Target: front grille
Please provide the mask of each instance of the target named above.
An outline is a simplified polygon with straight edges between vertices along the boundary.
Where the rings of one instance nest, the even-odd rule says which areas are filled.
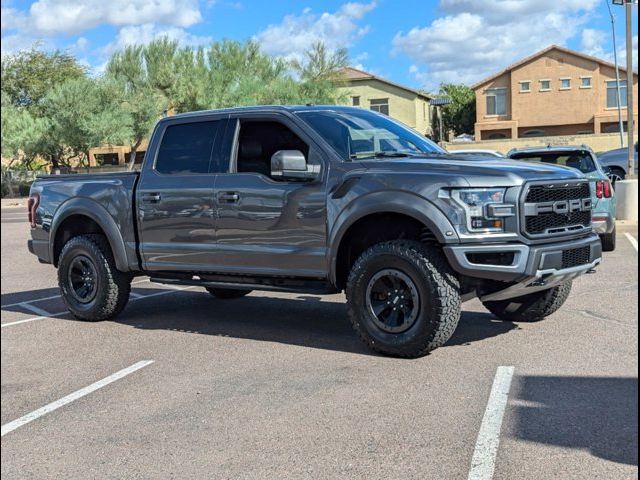
[[[588,182],[575,182],[571,183],[557,183],[541,184],[529,186],[524,197],[523,220],[523,229],[525,234],[532,237],[563,235],[580,232],[591,227],[591,190]]]
[[[583,182],[585,183],[574,184],[567,186],[562,186],[555,184],[553,186],[549,185],[534,185],[529,188],[525,201],[528,203],[535,203],[564,200],[574,200],[586,198],[590,198],[591,194],[589,183]]]
[[[588,264],[590,260],[590,246],[566,250],[562,252],[562,269]]]
[[[551,233],[560,233],[555,230],[563,231],[581,230],[591,224],[591,211],[586,212],[576,212],[569,214],[561,214],[551,213],[534,216],[530,216],[526,217],[526,230],[528,234],[538,235],[546,232]]]

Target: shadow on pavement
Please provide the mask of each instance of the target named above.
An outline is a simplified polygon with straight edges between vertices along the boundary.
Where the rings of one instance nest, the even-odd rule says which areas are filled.
[[[140,329],[178,331],[289,344],[368,355],[372,353],[357,337],[348,320],[346,305],[341,301],[327,300],[318,296],[300,295],[289,298],[262,296],[252,296],[231,300],[214,299],[209,294],[192,291],[174,295],[161,296],[142,301],[130,302],[126,309],[112,321]],[[462,346],[500,335],[518,327],[514,324],[495,320],[490,314],[482,312],[463,312],[458,328],[445,346]],[[58,294],[58,289],[43,289],[2,295],[2,305],[8,305]],[[157,293],[159,289],[136,288],[136,293],[143,295]],[[20,306],[2,307],[2,311],[23,311]],[[47,310],[47,303],[43,301],[37,305]],[[58,318],[62,320],[72,319],[70,314]]]
[[[16,292],[3,294],[2,293],[0,303],[2,306],[2,310],[5,310],[5,306],[22,302],[37,302],[41,298],[52,297],[50,296],[59,295],[59,288],[47,288],[37,290]],[[8,311],[15,311],[10,306]]]
[[[516,438],[528,441],[577,449],[587,449],[595,456],[614,462],[630,465],[638,465],[638,379],[627,377],[568,377],[546,376],[524,376],[518,378],[517,385],[514,389],[511,400],[516,399],[523,403],[514,408],[515,421],[513,432]]]

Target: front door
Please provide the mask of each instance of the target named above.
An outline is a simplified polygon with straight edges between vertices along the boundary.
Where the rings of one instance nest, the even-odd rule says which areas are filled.
[[[289,118],[275,114],[271,116],[239,116],[230,120],[227,136],[229,167],[227,172],[217,176],[215,191],[217,206],[217,221],[216,225],[218,260],[218,271],[259,275],[292,275],[304,277],[323,277],[327,275],[326,256],[326,183],[321,179],[326,177],[328,164],[318,149]],[[280,180],[271,176],[271,156],[278,150],[301,150],[310,164],[321,164],[322,171],[318,180],[310,182]]]
[[[168,270],[209,271],[215,263],[215,250],[214,193],[215,171],[212,167],[212,157],[216,143],[222,138],[227,119],[212,117],[196,121],[185,119],[168,122],[154,135],[154,144],[149,147],[149,152],[157,152],[156,157],[145,162],[137,191],[137,203],[142,261],[146,270],[155,271]]]

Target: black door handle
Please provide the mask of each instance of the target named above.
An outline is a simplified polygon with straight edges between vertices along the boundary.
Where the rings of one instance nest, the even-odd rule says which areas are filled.
[[[158,193],[146,193],[142,195],[142,201],[145,202],[152,203],[156,203],[160,201],[162,196]]]
[[[221,193],[217,198],[221,201],[232,203],[238,202],[240,197],[238,193],[236,192],[224,192],[226,193]]]

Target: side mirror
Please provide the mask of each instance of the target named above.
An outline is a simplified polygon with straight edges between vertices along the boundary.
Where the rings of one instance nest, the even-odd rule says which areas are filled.
[[[279,150],[271,156],[271,176],[286,179],[313,180],[317,178],[320,172],[320,165],[308,165],[303,153],[297,150]]]

